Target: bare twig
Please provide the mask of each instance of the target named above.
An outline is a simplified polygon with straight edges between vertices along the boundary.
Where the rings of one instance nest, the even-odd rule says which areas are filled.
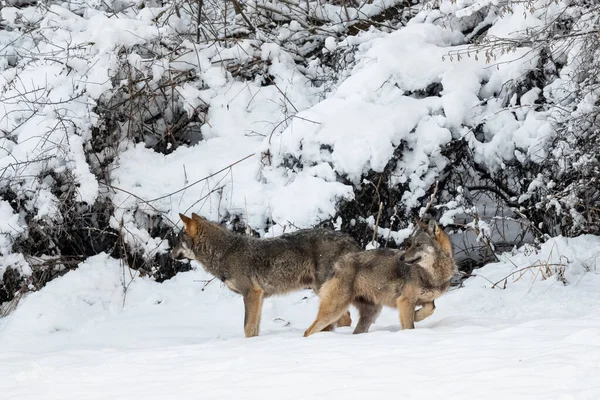
[[[241,15],[248,27],[252,32],[256,32],[256,29],[245,14],[241,6],[237,0],[231,0],[235,10],[235,12]]]
[[[163,199],[186,190],[191,187],[199,183],[207,180],[234,166],[240,163],[253,156],[256,153],[252,153],[232,163],[227,166],[222,168],[216,172],[197,180],[186,186],[174,192],[156,198],[149,200],[143,202],[148,203]]]
[[[506,281],[510,277],[523,272],[524,271],[530,270],[535,268],[550,267],[554,266],[555,267],[565,267],[566,265],[562,263],[544,263],[546,264],[529,265],[531,266],[524,267],[512,272],[498,281],[493,284],[492,288],[494,288],[499,284],[502,282]]]
[[[372,243],[375,243],[377,237],[378,227],[382,210],[383,203],[381,201],[379,204],[379,208],[375,225],[372,239]]]
[[[426,206],[424,211],[421,214],[421,216],[423,216],[427,214],[431,207],[434,201],[438,190],[438,186],[439,182],[437,181],[436,181],[432,195],[430,196],[430,200]]]
[[[208,280],[194,280],[194,282],[199,282],[204,283],[203,288],[202,286],[201,291],[204,291],[206,287],[216,279],[216,277],[214,277]]]

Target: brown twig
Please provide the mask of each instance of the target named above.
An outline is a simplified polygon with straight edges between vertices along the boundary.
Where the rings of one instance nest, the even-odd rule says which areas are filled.
[[[271,82],[284,98],[292,107],[297,114],[299,112],[295,105],[294,105],[288,97],[281,89],[273,79],[268,75],[266,75],[266,78]]]
[[[430,198],[430,200],[428,204],[426,205],[425,209],[421,215],[422,216],[423,216],[428,213],[434,201],[438,190],[438,186],[439,182],[437,180],[435,184],[434,190]]]
[[[274,127],[272,131],[269,136],[269,142],[268,140],[269,145],[271,144],[271,140],[273,135],[278,128],[284,123],[293,118],[298,118],[298,119],[320,125],[321,123],[317,121],[313,121],[306,118],[300,117],[295,114],[294,115],[290,115],[286,117]]]
[[[194,282],[201,282],[205,283],[201,290],[202,291],[204,291],[207,286],[213,281],[217,278],[215,277],[212,278],[208,280],[194,280]]]
[[[198,0],[198,7],[197,20],[197,24],[196,41],[199,42],[200,42],[201,23],[202,15],[203,0]]]
[[[255,33],[256,29],[252,24],[251,22],[245,14],[241,6],[237,0],[231,0],[232,3],[234,7],[236,13],[241,15],[245,22],[248,26],[251,31]]]
[[[376,239],[380,217],[382,210],[382,205],[381,198],[379,190],[383,175],[381,174],[379,177],[377,185],[375,186],[377,197],[378,195],[379,207],[378,214],[374,228],[373,236],[372,238],[372,242],[370,243],[374,243]],[[366,227],[365,229],[365,234],[366,232]],[[369,183],[373,184],[372,182]],[[372,207],[373,203],[371,206]]]
[[[379,208],[377,217],[375,225],[373,234],[372,243],[375,243],[377,235],[378,230],[378,226],[380,219],[380,215],[381,217],[383,203],[381,201],[379,204]]]
[[[504,281],[505,281],[512,276],[527,270],[535,268],[550,267],[554,266],[557,267],[564,267],[567,265],[560,263],[545,263],[547,264],[532,265],[525,267],[522,268],[511,273],[493,284],[492,288],[494,288],[499,284]]]
[[[142,203],[147,205],[159,214],[163,214],[162,212],[150,203],[161,199],[166,198],[186,190],[191,187],[199,183],[207,180],[216,175],[253,156],[255,154],[253,153],[225,167],[214,173],[204,177],[176,191],[154,199],[146,200],[135,194],[125,189],[120,188],[102,181],[98,181],[98,183],[111,189],[120,191],[130,195],[137,199]],[[175,226],[176,224],[171,220],[167,216],[163,216]]]
[[[176,191],[156,198],[150,200],[144,201],[147,203],[152,202],[166,198],[186,190],[191,187],[201,182],[205,181],[238,164],[255,155],[252,153],[232,163],[216,172],[202,178]]]

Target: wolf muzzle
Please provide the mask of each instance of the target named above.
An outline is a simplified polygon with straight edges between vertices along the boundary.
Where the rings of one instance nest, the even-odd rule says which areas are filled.
[[[417,256],[417,257],[411,260],[407,260],[404,255],[401,255],[400,257],[400,261],[402,261],[408,264],[414,264],[420,261],[422,257],[421,256]]]

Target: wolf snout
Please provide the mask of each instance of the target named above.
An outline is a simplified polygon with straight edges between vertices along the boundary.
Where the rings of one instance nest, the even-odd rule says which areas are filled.
[[[409,264],[413,264],[418,263],[421,259],[423,257],[418,256],[411,260],[402,260]]]
[[[416,263],[420,261],[422,257],[420,256],[413,257],[412,259],[407,259],[407,258],[404,253],[399,257],[400,261],[404,262],[408,264],[412,264]]]

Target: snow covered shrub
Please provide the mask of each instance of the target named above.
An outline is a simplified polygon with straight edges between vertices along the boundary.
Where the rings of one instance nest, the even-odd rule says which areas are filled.
[[[448,1],[429,2],[406,27],[384,39],[369,42],[354,63],[352,75],[338,86],[335,93],[302,117],[322,122],[319,126],[297,126],[284,132],[282,161],[295,157],[298,171],[328,162],[339,180],[353,186],[353,199],[341,201],[331,222],[340,224],[365,244],[379,219],[379,245],[391,245],[389,237],[401,242],[413,217],[419,216],[437,181],[440,189],[432,213],[455,231],[459,259],[470,265],[495,260],[495,253],[528,242],[539,241],[558,234],[573,235],[583,232],[597,232],[597,142],[597,113],[598,7],[591,2],[533,1]],[[395,231],[390,236],[385,229],[395,224]]]
[[[176,88],[198,78],[193,70],[164,68],[174,63],[174,59],[161,54],[166,49],[146,43],[144,48],[121,49],[114,74],[109,78],[115,82],[112,89],[101,96],[95,109],[101,121],[93,139],[100,154],[106,149],[117,148],[122,141],[129,140],[135,143],[142,143],[158,152],[168,153],[181,144],[192,145],[198,143],[201,139],[200,126],[203,122],[203,117],[207,110],[206,105],[201,103],[192,110],[185,110]],[[176,48],[175,52],[189,53],[190,49]]]
[[[111,68],[119,65],[112,52],[121,39],[118,34],[125,26],[122,20],[113,20],[92,8],[82,11],[86,19],[60,5],[32,5],[21,9],[6,7],[1,11],[4,25],[0,90],[2,136],[0,140],[0,192],[3,204],[0,216],[3,239],[0,251],[0,276],[7,276],[2,281],[3,300],[10,300],[17,290],[37,289],[90,256],[105,251],[114,255],[123,244],[119,238],[120,232],[110,227],[109,222],[114,209],[105,189],[110,183],[111,166],[123,144],[123,136],[102,136],[96,127],[102,125],[96,102],[111,85]],[[131,33],[123,45],[131,49],[139,42],[144,42],[149,31],[139,22],[130,25]]]
[[[541,229],[552,235],[559,234],[571,236],[586,233],[600,234],[600,161],[599,156],[600,136],[600,38],[597,33],[600,26],[600,9],[597,4],[587,1],[574,2],[573,9],[565,18],[565,23],[570,29],[563,33],[564,38],[550,42],[566,64],[556,81],[544,90],[544,94],[554,105],[551,109],[557,132],[553,139],[539,178],[545,185],[538,189],[535,206],[539,209],[546,210],[547,218],[540,222]]]
[[[292,229],[326,225],[350,232],[364,246],[400,246],[410,231],[413,218],[421,215],[437,184],[438,189],[429,212],[455,233],[456,253],[467,270],[516,245],[555,236],[598,231],[598,66],[598,6],[588,1],[444,0],[420,2],[377,0],[367,2],[329,1],[137,1],[21,3],[3,8],[0,59],[0,269],[0,303],[23,291],[35,289],[92,255],[103,251],[162,281],[189,267],[168,258],[169,243],[179,228],[178,213],[196,211],[239,232],[270,237]]]
[[[539,239],[560,234],[570,236],[586,233],[600,233],[598,209],[600,205],[600,194],[597,188],[598,176],[598,137],[599,127],[598,76],[600,69],[598,27],[600,23],[600,10],[594,2],[583,0],[566,2],[556,1],[536,1],[478,2],[456,13],[457,17],[475,12],[486,15],[483,24],[491,25],[497,19],[514,20],[516,12],[524,12],[525,29],[507,32],[502,36],[487,34],[480,36],[474,46],[449,54],[457,58],[468,56],[482,56],[492,63],[501,55],[525,48],[535,67],[522,76],[505,83],[503,90],[504,112],[510,111],[515,118],[505,118],[504,123],[522,121],[514,136],[512,156],[504,159],[500,168],[476,157],[467,158],[474,176],[484,182],[477,185],[477,189],[492,195],[505,207],[509,208],[534,236]],[[489,119],[472,128],[476,141],[485,142],[494,119]],[[547,120],[546,126],[536,134],[532,135],[540,120]]]
[[[36,289],[95,253],[105,252],[127,260],[132,267],[141,268],[161,280],[188,266],[172,262],[166,254],[175,224],[176,206],[162,207],[173,198],[166,189],[150,199],[135,195],[125,179],[148,167],[140,164],[135,171],[125,173],[123,166],[137,144],[158,155],[168,155],[182,147],[192,146],[220,135],[221,128],[211,130],[207,116],[213,103],[212,123],[219,124],[218,107],[242,108],[228,90],[239,81],[240,87],[271,87],[263,98],[282,100],[256,118],[268,121],[267,128],[253,128],[249,134],[263,137],[285,128],[294,114],[316,101],[302,99],[287,90],[288,82],[322,86],[319,96],[333,87],[328,81],[338,78],[352,63],[359,41],[343,42],[352,28],[352,35],[377,24],[384,28],[384,15],[406,22],[408,6],[399,2],[377,2],[359,9],[357,5],[300,1],[296,3],[189,1],[156,2],[138,1],[87,3],[71,1],[59,3],[11,3],[2,9],[2,48],[0,88],[1,117],[0,160],[1,215],[0,266],[2,301],[10,300],[17,291]],[[228,221],[234,228],[239,225],[241,210],[224,207],[218,219]],[[254,210],[253,223],[263,232],[267,220],[263,210]],[[320,60],[326,47],[329,55],[337,54],[336,67]],[[228,195],[220,189],[210,189],[208,198]],[[193,176],[195,171],[184,168],[176,172]],[[203,193],[189,203],[207,197]]]
[[[486,16],[475,31],[486,32],[477,36],[473,45],[461,50],[449,52],[449,56],[459,60],[463,57],[483,57],[493,65],[501,56],[524,48],[529,50],[522,56],[531,59],[533,68],[522,75],[504,83],[502,91],[493,95],[502,100],[503,106],[496,116],[484,117],[476,124],[470,126],[472,137],[469,150],[460,157],[463,183],[455,186],[461,190],[451,201],[463,202],[470,197],[469,204],[462,204],[462,211],[476,206],[477,200],[472,198],[473,192],[482,193],[496,201],[503,213],[502,218],[518,221],[521,226],[520,238],[534,237],[540,240],[558,235],[572,236],[584,233],[600,233],[599,217],[600,195],[598,188],[598,137],[599,127],[598,76],[600,68],[598,28],[600,21],[600,10],[594,2],[584,1],[537,1],[477,2],[453,14],[459,18],[477,13]],[[481,150],[487,141],[504,147],[508,142],[511,153],[504,154],[500,163],[489,157],[481,157]],[[503,130],[499,122],[514,129],[513,138],[503,144],[495,140]],[[520,30],[513,26],[499,35],[497,27],[520,20],[525,23]]]

